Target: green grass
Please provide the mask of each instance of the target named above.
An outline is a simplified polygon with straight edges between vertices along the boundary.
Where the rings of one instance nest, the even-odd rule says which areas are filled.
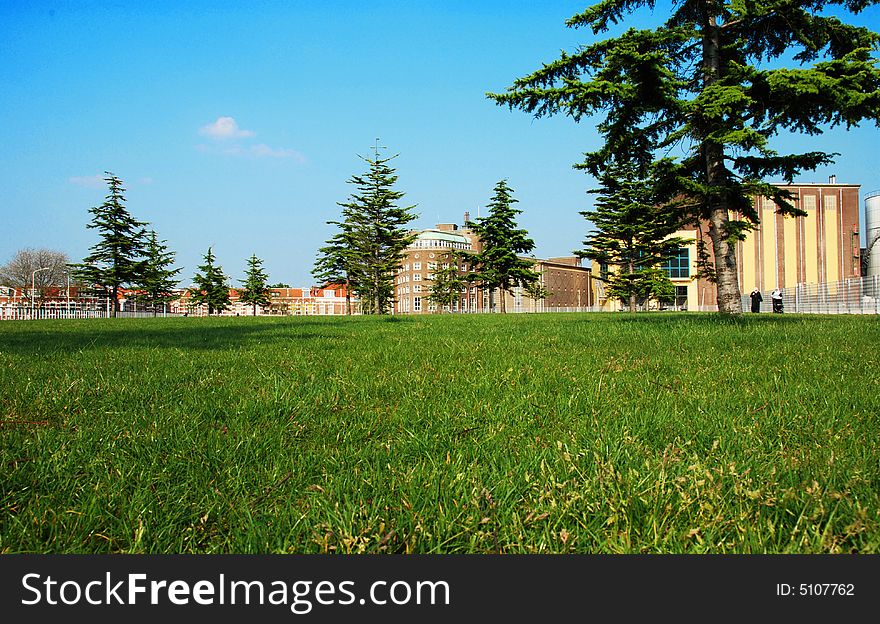
[[[880,552],[880,323],[874,317],[750,316],[733,322],[713,315],[656,313],[631,317],[623,314],[498,315],[371,318],[234,318],[4,322],[0,331],[0,553],[273,553],[301,552],[536,553],[757,553]]]

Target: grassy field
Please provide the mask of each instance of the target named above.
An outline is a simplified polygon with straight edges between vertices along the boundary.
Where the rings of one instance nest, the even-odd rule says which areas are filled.
[[[22,322],[0,323],[0,553],[283,553],[291,552],[546,553],[755,553],[880,552],[880,323],[877,318],[752,315],[733,322],[713,315],[656,313],[647,315],[597,314],[447,316],[374,318],[197,318]]]

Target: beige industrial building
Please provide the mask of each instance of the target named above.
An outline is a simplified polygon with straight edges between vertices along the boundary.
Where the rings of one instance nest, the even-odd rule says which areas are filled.
[[[792,192],[794,205],[808,213],[800,217],[784,217],[776,212],[777,206],[772,200],[758,197],[754,200],[760,216],[760,222],[736,247],[739,287],[745,296],[755,288],[767,292],[776,288],[791,289],[801,284],[834,283],[860,275],[860,223],[859,184],[838,184],[833,176],[828,183],[776,185]],[[716,289],[714,284],[702,278],[696,278],[697,242],[702,236],[711,255],[711,244],[706,227],[681,230],[676,235],[693,241],[680,249],[678,256],[662,265],[676,286],[675,301],[657,303],[659,307],[694,310],[717,310]],[[597,304],[604,309],[620,309],[621,304],[604,296],[600,283],[597,279]],[[737,213],[731,218],[742,218]]]

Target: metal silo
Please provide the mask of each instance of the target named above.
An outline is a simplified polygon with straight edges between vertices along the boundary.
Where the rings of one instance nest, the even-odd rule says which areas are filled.
[[[865,200],[865,221],[866,243],[870,248],[873,242],[873,246],[869,251],[868,276],[880,276],[880,191],[876,191],[866,195]]]

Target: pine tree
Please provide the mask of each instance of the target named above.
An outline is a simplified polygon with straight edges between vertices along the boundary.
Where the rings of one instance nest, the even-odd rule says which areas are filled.
[[[148,236],[145,254],[144,268],[136,286],[139,293],[136,297],[153,308],[153,314],[156,315],[157,306],[166,304],[180,297],[176,291],[178,283],[176,276],[182,269],[171,269],[176,253],[169,251],[165,240],[159,241],[156,232],[151,230]]]
[[[263,261],[254,254],[248,260],[248,268],[245,276],[245,280],[240,280],[244,287],[239,293],[239,300],[243,302],[252,304],[253,308],[253,315],[256,316],[257,306],[267,306],[271,304],[270,289],[268,286],[268,276],[262,267]]]
[[[489,289],[490,293],[497,288],[501,291],[501,312],[506,312],[505,294],[517,286],[526,286],[538,280],[538,275],[533,269],[534,261],[519,257],[520,253],[528,253],[534,249],[534,241],[527,236],[527,231],[516,227],[516,215],[523,213],[511,205],[519,201],[512,197],[512,192],[505,179],[496,184],[493,197],[487,207],[490,213],[486,216],[465,224],[478,236],[482,247],[482,251],[471,255],[468,262],[471,266],[470,280],[480,283],[482,288]]]
[[[359,297],[364,314],[385,314],[390,310],[394,300],[394,280],[396,272],[402,264],[405,249],[416,237],[403,226],[417,218],[411,211],[416,206],[400,207],[396,204],[405,194],[392,188],[399,178],[388,164],[394,157],[380,158],[377,151],[374,158],[362,158],[370,167],[363,176],[353,176],[347,181],[358,189],[351,195],[348,202],[338,204],[343,208],[342,232],[331,240],[334,251],[324,255],[339,277],[345,276],[346,282]]]
[[[672,236],[682,225],[674,212],[665,209],[665,204],[655,191],[654,179],[639,176],[639,165],[633,162],[610,163],[600,177],[601,188],[591,191],[598,194],[594,210],[581,212],[597,229],[584,240],[585,250],[574,253],[600,263],[603,269],[600,279],[606,282],[608,295],[619,299],[634,313],[639,304],[650,299],[660,300],[667,299],[674,288],[669,278],[657,265],[677,253],[680,247],[688,242],[682,238]]]
[[[733,315],[741,312],[735,245],[760,220],[752,197],[771,197],[784,215],[803,214],[786,191],[764,181],[777,176],[790,183],[797,174],[831,162],[833,155],[817,151],[782,155],[771,149],[771,139],[788,131],[819,135],[828,127],[855,125],[866,119],[880,121],[880,70],[873,55],[880,37],[866,28],[847,25],[831,13],[839,6],[857,14],[878,0],[760,1],[683,0],[674,4],[663,23],[652,29],[630,29],[617,36],[579,49],[514,82],[506,94],[488,94],[495,102],[540,116],[561,113],[576,120],[604,112],[606,116],[599,126],[607,140],[601,149],[587,155],[587,165],[594,167],[622,149],[618,139],[637,127],[643,130],[648,145],[662,148],[683,147],[689,153],[677,166],[667,168],[668,183],[682,199],[677,208],[692,218],[707,223],[712,246],[719,313]],[[595,36],[637,9],[655,7],[654,0],[604,0],[567,20],[570,27],[589,27]],[[798,67],[777,67],[781,60],[791,57]]]
[[[229,287],[226,282],[227,278],[220,266],[215,265],[215,257],[210,246],[204,257],[204,264],[199,266],[198,270],[193,279],[195,286],[189,289],[192,305],[207,305],[209,316],[215,312],[222,312],[230,306]]]
[[[143,276],[147,243],[145,227],[147,224],[133,218],[125,206],[124,190],[121,180],[110,172],[105,172],[109,191],[104,203],[88,210],[94,216],[86,228],[99,230],[100,241],[91,247],[92,253],[83,259],[82,263],[73,265],[75,277],[90,285],[99,287],[112,300],[112,315],[115,317],[119,309],[118,297],[120,288],[136,284]]]
[[[331,221],[327,224],[338,226],[342,230],[326,241],[326,246],[319,248],[312,274],[322,286],[342,284],[345,286],[346,306],[346,314],[351,315],[351,292],[355,285],[354,278],[358,264],[354,246],[351,225],[346,219],[340,222]],[[347,211],[343,211],[344,217]]]

